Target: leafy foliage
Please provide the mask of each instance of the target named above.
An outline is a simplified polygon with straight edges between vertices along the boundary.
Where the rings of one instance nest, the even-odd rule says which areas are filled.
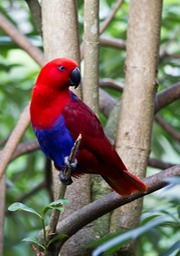
[[[48,210],[56,207],[62,210],[61,206],[50,204],[51,198],[50,188],[51,180],[49,176],[47,180],[47,164],[41,152],[33,153],[17,158],[8,166],[7,175],[7,192],[6,199],[7,209],[10,204],[11,213],[7,211],[5,223],[5,244],[4,255],[12,255],[16,256],[21,255],[32,255],[32,251],[20,241],[25,237],[27,242],[37,242],[34,239],[42,228],[42,224],[39,220],[46,215]],[[23,51],[0,29],[0,45],[1,49],[0,64],[0,74],[1,78],[0,87],[0,120],[1,126],[0,143],[1,149],[16,123],[19,116],[23,109],[30,100],[31,90],[40,67]],[[141,226],[134,230],[104,238],[103,242],[107,241],[110,251],[117,249],[116,243],[112,241],[118,241],[118,247],[127,241],[138,237],[138,255],[144,255],[148,256],[159,255],[163,256],[172,255],[176,255],[179,248],[178,236],[176,234],[179,227],[179,222],[180,210],[178,206],[179,199],[168,196],[168,191],[164,191],[164,197],[169,197],[169,200],[162,201],[159,194],[145,197],[145,212],[142,218],[142,222]],[[158,78],[159,84],[158,91],[162,91],[178,81],[180,74],[179,49],[180,33],[179,34],[180,10],[179,0],[164,0],[160,48],[167,53],[161,57],[158,70]],[[0,11],[24,34],[31,40],[37,38],[38,46],[42,48],[42,44],[28,8],[24,0],[0,0]],[[125,49],[117,49],[110,47],[101,46],[100,51],[100,78],[112,78],[124,83],[125,77],[124,64],[125,66]],[[154,123],[152,141],[152,156],[162,160],[177,163],[179,159],[180,149],[179,142],[157,124]],[[103,35],[109,38],[116,38],[126,41],[126,36],[128,16],[128,1],[124,1],[123,5],[118,11],[115,17],[106,30]],[[160,111],[160,115],[178,131],[180,126],[180,101],[177,101]],[[101,25],[108,15],[117,1],[107,0],[105,1],[100,1],[100,11]],[[78,1],[78,9],[80,32],[80,38],[83,39],[83,7],[84,1]],[[22,140],[23,141],[29,141],[35,138],[30,126]],[[106,91],[118,100],[121,96],[121,93],[110,88]],[[103,241],[100,240],[92,246],[98,246]],[[151,173],[157,171],[153,169],[148,169]],[[21,200],[21,204],[11,204]],[[97,247],[104,251],[102,243],[102,247]],[[158,209],[161,200],[162,206]],[[17,213],[16,210],[21,210],[21,213]],[[18,232],[14,232],[19,227],[24,227],[18,229]],[[31,205],[30,209],[26,205]],[[26,213],[31,211],[31,215]],[[109,238],[113,238],[110,243]],[[26,204],[22,204],[25,200]],[[105,125],[105,118],[103,122]]]
[[[176,206],[180,201],[179,194],[176,198],[175,194],[172,194],[169,198],[169,200],[165,199],[166,206],[154,210],[146,211],[142,216],[142,221],[140,226],[136,228],[122,232],[117,233],[116,235],[112,235],[107,238],[91,243],[90,247],[97,247],[94,251],[92,255],[97,256],[103,255],[108,256],[112,255],[122,246],[129,241],[138,239],[139,242],[142,241],[141,245],[145,242],[146,245],[152,246],[150,255],[157,255],[155,252],[162,256],[167,255],[171,255],[175,252],[176,253],[180,251],[180,243],[178,240],[178,233],[180,226],[179,216],[179,212],[180,208]],[[180,177],[173,177],[165,180],[170,183],[169,187],[165,189],[164,195],[168,196],[168,191],[176,185],[180,185]],[[146,248],[138,248],[138,255],[146,255]],[[171,239],[170,243],[166,241],[166,244],[160,244],[160,238],[162,239],[163,236],[166,240]],[[174,237],[174,240],[171,238]]]
[[[59,199],[43,207],[42,211],[40,215],[35,209],[31,208],[24,204],[17,202],[9,206],[8,209],[10,211],[22,211],[30,213],[36,216],[40,219],[42,225],[41,229],[43,230],[44,241],[44,245],[43,245],[35,239],[31,238],[32,237],[25,238],[21,241],[33,243],[39,247],[43,248],[46,251],[51,243],[57,239],[59,239],[63,237],[65,237],[65,235],[61,234],[52,238],[48,243],[47,238],[47,234],[45,222],[45,218],[46,214],[49,209],[55,209],[61,212],[65,209],[64,208],[63,205],[68,203],[70,202],[66,199]]]

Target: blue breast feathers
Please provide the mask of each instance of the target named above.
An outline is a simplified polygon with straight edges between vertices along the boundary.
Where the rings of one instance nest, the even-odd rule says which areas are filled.
[[[64,157],[69,156],[72,148],[74,144],[74,141],[69,130],[66,127],[63,115],[61,115],[50,129],[37,129],[33,127],[35,133],[37,137],[39,143],[42,150],[48,158],[52,159],[57,167],[61,170],[64,164]]]

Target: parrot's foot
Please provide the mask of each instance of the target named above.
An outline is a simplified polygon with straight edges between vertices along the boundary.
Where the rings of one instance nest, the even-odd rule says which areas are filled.
[[[74,159],[76,160],[72,163],[70,163],[69,158],[67,155],[65,158],[64,156],[64,163],[65,167],[66,167],[72,171],[74,171],[76,169],[77,165],[78,161],[77,163],[77,159]]]
[[[76,160],[72,163],[70,163],[68,158],[70,157],[66,156],[64,159],[64,166],[62,170],[60,171],[59,176],[60,181],[65,185],[69,185],[73,182],[71,176],[71,172],[72,172],[76,169],[77,165],[77,160],[75,159]]]
[[[62,183],[67,186],[68,185],[72,184],[72,182],[73,182],[71,177],[66,177],[66,175],[64,175],[64,171],[63,170],[59,172],[59,178]]]

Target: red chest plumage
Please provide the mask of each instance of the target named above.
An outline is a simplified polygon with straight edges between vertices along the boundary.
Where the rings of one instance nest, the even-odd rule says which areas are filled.
[[[70,91],[69,93],[65,93],[57,94],[57,92],[53,90],[51,90],[45,86],[44,87],[43,89],[38,86],[38,84],[34,87],[33,91],[33,95],[31,104],[30,108],[31,116],[31,120],[34,127],[41,129],[46,129],[50,128],[61,114],[64,107],[70,100],[70,96],[71,98]]]

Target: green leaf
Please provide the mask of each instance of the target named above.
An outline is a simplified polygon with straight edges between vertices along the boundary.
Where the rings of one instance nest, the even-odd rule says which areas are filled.
[[[43,248],[45,251],[45,247],[36,240],[35,240],[32,238],[25,238],[21,241],[26,242],[36,244],[37,246]]]
[[[57,200],[52,202],[44,207],[42,211],[42,214],[45,215],[48,210],[51,209],[56,209],[60,211],[61,212],[63,212],[64,208],[63,205],[65,204],[69,204],[69,200],[67,199],[59,199]]]
[[[63,198],[65,199],[59,199],[50,203],[49,205],[52,206],[61,205],[59,204],[63,205],[68,204],[70,203],[69,199]]]
[[[101,245],[96,249],[94,251],[92,255],[93,256],[97,256],[101,255],[105,252],[107,252],[106,255],[110,255],[107,251],[111,250],[111,253],[116,250],[118,245],[118,249],[120,246],[120,244],[131,239],[135,239],[144,233],[150,230],[154,227],[158,226],[164,223],[168,220],[167,217],[161,217],[152,220],[142,226],[136,228],[131,230],[129,230],[119,235],[112,239]],[[114,250],[113,249],[114,247]]]
[[[11,211],[23,211],[32,213],[36,215],[40,218],[42,219],[42,216],[32,208],[29,207],[24,204],[17,202],[15,203],[14,203],[8,207],[8,210]]]
[[[180,250],[180,241],[175,242],[167,251],[166,251],[159,256],[171,256],[173,252],[177,251],[175,250]]]
[[[64,234],[61,234],[57,235],[50,240],[48,244],[48,246],[52,243],[53,243],[58,240],[61,239],[68,237],[68,235]]]

